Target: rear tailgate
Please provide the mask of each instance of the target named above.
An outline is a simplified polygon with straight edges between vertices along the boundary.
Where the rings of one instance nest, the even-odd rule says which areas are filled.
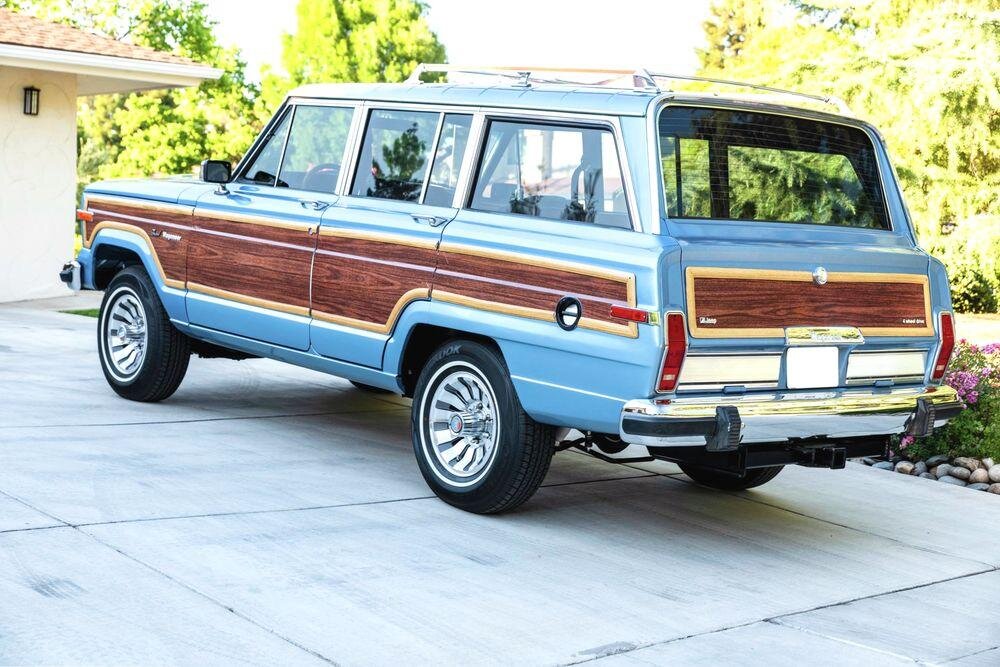
[[[753,111],[666,106],[658,121],[668,232],[681,244],[681,265],[670,267],[663,290],[665,303],[682,304],[689,334],[688,353],[680,374],[677,392],[743,391],[901,385],[924,382],[936,340],[928,255],[915,246],[884,153],[872,134],[858,124]]]

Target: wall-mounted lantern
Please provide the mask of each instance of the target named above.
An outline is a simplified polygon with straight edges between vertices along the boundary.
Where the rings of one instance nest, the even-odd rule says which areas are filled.
[[[39,112],[39,105],[40,91],[37,87],[24,87],[23,114],[28,115],[37,116]]]

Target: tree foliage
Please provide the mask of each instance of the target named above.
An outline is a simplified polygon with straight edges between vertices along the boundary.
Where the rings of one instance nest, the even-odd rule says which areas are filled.
[[[65,23],[103,35],[164,51],[170,51],[224,71],[218,81],[207,81],[196,87],[129,94],[101,95],[81,100],[78,116],[78,176],[81,186],[96,179],[190,172],[205,157],[237,160],[257,131],[251,119],[256,87],[245,79],[245,66],[237,50],[223,48],[217,41],[203,3],[197,0],[21,0],[14,8],[48,20]]]
[[[844,98],[859,116],[873,122],[886,137],[921,239],[931,245],[958,223],[975,216],[1000,214],[1000,66],[1000,8],[995,0],[869,0],[865,2],[837,0],[716,0],[705,28],[711,46],[701,53],[702,73],[820,94],[832,94]]]
[[[305,83],[324,82],[401,82],[419,62],[444,62],[445,50],[427,23],[425,17],[426,5],[418,0],[299,0],[297,7],[297,31],[284,36],[282,63],[288,76],[270,74],[264,78],[262,99],[265,105],[272,106],[291,88]]]

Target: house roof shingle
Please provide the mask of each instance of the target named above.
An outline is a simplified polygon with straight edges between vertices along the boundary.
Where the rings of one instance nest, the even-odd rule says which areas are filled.
[[[94,34],[74,27],[45,21],[29,16],[0,8],[0,43],[54,50],[65,51],[182,65],[201,65],[193,60],[172,54]]]

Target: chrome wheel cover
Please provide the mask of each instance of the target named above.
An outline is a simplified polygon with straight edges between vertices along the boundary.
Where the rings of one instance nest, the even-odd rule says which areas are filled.
[[[145,311],[139,298],[130,288],[122,287],[109,300],[103,324],[104,332],[105,357],[109,370],[119,380],[128,380],[141,369],[146,353],[148,341],[148,335]]]
[[[421,403],[422,426],[421,439],[428,461],[438,477],[452,486],[469,486],[484,476],[495,459],[500,427],[497,403],[493,390],[486,378],[474,368],[464,362],[452,362],[439,369],[428,384],[429,390],[425,394]]]

